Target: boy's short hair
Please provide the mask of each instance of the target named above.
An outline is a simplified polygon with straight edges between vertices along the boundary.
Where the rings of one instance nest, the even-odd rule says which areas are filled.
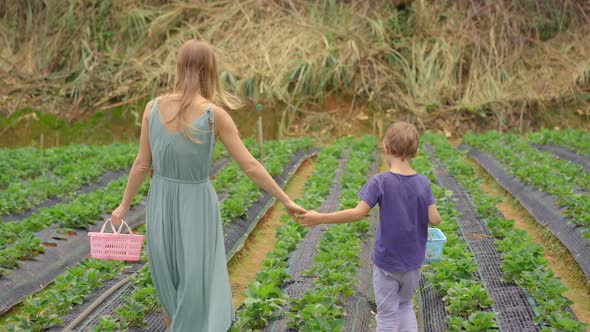
[[[406,122],[400,121],[392,124],[388,129],[383,140],[384,148],[386,152],[391,154],[404,160],[414,158],[417,154],[420,140],[419,138],[419,134],[415,126]]]

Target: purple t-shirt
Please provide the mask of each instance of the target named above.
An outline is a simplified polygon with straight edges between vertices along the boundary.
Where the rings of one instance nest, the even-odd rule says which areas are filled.
[[[425,248],[427,240],[428,226],[428,206],[435,203],[429,179],[421,174],[403,175],[388,171],[373,176],[363,187],[359,193],[360,198],[373,208],[379,202],[380,210],[380,221],[377,230],[373,255],[373,263],[382,269],[391,272],[403,272],[413,270],[422,266],[425,258]]]

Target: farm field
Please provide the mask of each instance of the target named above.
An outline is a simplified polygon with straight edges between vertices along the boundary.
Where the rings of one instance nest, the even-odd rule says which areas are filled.
[[[120,331],[189,332],[203,330],[237,332],[370,332],[397,316],[400,330],[408,330],[405,316],[413,305],[419,332],[590,332],[590,4],[590,0],[368,0],[236,0],[21,0],[0,2],[0,332]],[[410,303],[403,282],[374,267],[373,262],[387,270],[415,270],[422,254],[403,250],[426,240],[428,244],[422,273],[403,273],[417,288]],[[397,206],[429,203],[433,197],[442,220],[439,226],[412,231],[411,219],[426,217],[423,209],[404,211]],[[124,219],[136,237],[100,235],[102,228],[109,233],[129,206]],[[357,218],[366,208],[359,197],[384,203],[385,217],[377,207],[353,224],[330,223]],[[136,258],[132,261],[97,259],[99,250]],[[420,187],[401,191],[405,178]],[[413,176],[405,156],[412,153],[411,168],[424,176]],[[437,213],[429,207],[428,219],[436,225]],[[240,139],[256,160],[245,153]],[[358,206],[354,211],[334,212]]]
[[[525,135],[494,132],[467,134],[459,144],[452,144],[441,134],[423,134],[419,154],[413,161],[413,168],[430,179],[443,221],[439,227],[447,237],[442,260],[424,266],[416,303],[421,331],[587,331],[590,318],[590,132],[571,130],[545,130]],[[102,146],[72,145],[47,149],[24,148],[0,149],[0,331],[165,331],[165,324],[150,276],[149,263],[144,251],[139,262],[106,261],[89,258],[88,231],[96,231],[118,203],[137,149],[136,144],[115,144]],[[306,228],[292,220],[273,198],[249,180],[220,144],[216,144],[211,171],[212,182],[218,194],[223,221],[225,250],[233,289],[239,289],[239,296],[234,295],[237,320],[231,331],[369,331],[375,328],[375,304],[371,281],[371,254],[378,213],[376,208],[365,220],[350,224]],[[262,158],[255,141],[248,139],[244,142],[282,187],[293,194],[300,206],[325,212],[356,206],[359,189],[372,174],[388,169],[374,136],[346,137],[323,144],[308,138],[265,141]],[[126,220],[138,233],[145,233],[145,199],[150,187],[146,180]],[[506,200],[515,207],[507,208]]]

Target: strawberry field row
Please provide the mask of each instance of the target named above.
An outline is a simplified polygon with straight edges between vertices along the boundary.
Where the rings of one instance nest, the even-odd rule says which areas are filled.
[[[481,190],[481,181],[477,177],[474,168],[466,162],[464,154],[452,147],[442,135],[427,136],[428,141],[434,145],[437,156],[445,165],[452,176],[457,179],[469,195],[473,203],[477,207],[476,211],[479,218],[484,221],[495,240],[495,244],[502,256],[503,261],[501,266],[506,282],[514,282],[529,292],[536,302],[535,322],[539,327],[553,330],[584,331],[584,325],[574,319],[568,307],[573,303],[562,295],[567,289],[549,268],[544,256],[543,246],[535,243],[525,231],[514,228],[514,220],[504,219],[496,207],[497,200],[489,196]]]
[[[290,160],[298,149],[307,147],[311,145],[311,140],[297,140],[277,142],[270,141],[265,143],[265,152],[272,153],[276,157],[273,163],[264,162],[265,166],[277,173],[278,167],[284,167],[286,163]],[[21,324],[33,324],[30,326],[40,326],[41,331],[49,326],[59,322],[59,317],[55,317],[51,320],[45,320],[41,317],[30,320],[20,315],[15,316],[11,316],[10,321]],[[149,300],[145,295],[147,291],[144,289],[146,285],[138,283],[136,291],[131,295],[126,299],[127,303],[133,299],[138,301],[128,303],[127,305],[137,309],[139,298]],[[93,262],[92,264],[103,267],[102,273],[98,273],[100,279],[104,281],[111,279],[113,275],[109,264],[101,265],[103,261],[96,261],[92,259],[88,259],[83,262]],[[234,186],[239,185],[231,175],[231,171],[226,171],[227,167],[217,175],[222,178],[227,178],[229,182],[225,188],[230,189]],[[59,316],[63,315],[70,311],[72,306],[64,307],[58,310],[56,315]],[[125,322],[129,321],[128,326],[141,325],[142,320],[133,320],[128,317]],[[79,291],[75,288],[68,294],[75,297],[82,302],[85,296],[84,294],[81,298],[74,295]],[[149,273],[146,277],[147,266],[144,272],[136,277],[145,280],[149,279]],[[118,198],[120,201],[120,195],[125,182],[123,181],[118,189]],[[32,299],[44,298],[45,293],[41,293],[31,298]],[[29,299],[21,308],[25,307],[25,311],[33,310],[28,307]],[[109,325],[108,317],[104,317],[104,324]],[[118,312],[127,312],[124,305]],[[93,283],[94,290],[101,283]],[[47,312],[48,309],[44,307],[38,310]],[[117,265],[112,268],[120,270],[121,266]],[[249,204],[243,203],[246,211],[248,208]],[[144,312],[140,312],[135,315],[140,315],[143,317]],[[103,210],[109,210],[103,204],[102,207]],[[27,317],[33,317],[33,316],[27,313]],[[142,199],[139,194],[137,200]],[[81,303],[76,302],[71,305]],[[47,317],[45,314],[40,316]],[[253,152],[256,153],[255,147]],[[260,190],[256,187],[256,191]],[[66,272],[66,276],[70,272]],[[136,292],[140,295],[135,295]],[[124,321],[120,319],[119,322]],[[150,285],[148,287],[154,287]],[[225,176],[221,174],[226,174]]]
[[[355,292],[354,285],[356,283],[357,271],[361,263],[359,257],[361,249],[361,239],[367,236],[369,228],[369,221],[363,220],[357,222],[330,227],[323,235],[319,243],[317,256],[313,258],[315,262],[305,274],[313,275],[314,287],[306,291],[300,298],[291,298],[287,315],[292,319],[286,325],[301,331],[341,331],[344,327],[346,314],[343,307],[347,298]],[[354,207],[358,202],[357,193],[366,181],[369,170],[375,163],[375,156],[376,146],[374,138],[369,136],[349,142],[350,151],[341,182],[340,209],[346,209]]]
[[[564,146],[580,154],[590,155],[590,133],[580,130],[573,129],[555,130],[549,130],[545,129],[538,132],[533,133],[529,135],[529,142],[536,144],[548,144]]]
[[[247,331],[264,328],[272,318],[282,315],[285,302],[285,296],[280,288],[289,276],[287,272],[289,254],[296,249],[299,243],[307,232],[306,228],[291,220],[289,216],[284,215],[282,220],[285,224],[277,228],[275,247],[267,255],[263,263],[263,269],[256,274],[256,279],[249,284],[243,307],[237,313],[238,321],[231,331]],[[311,177],[306,181],[302,198],[295,201],[302,206],[318,206],[330,192],[331,184],[335,176],[335,172],[339,164],[339,159],[345,147],[338,141],[335,146],[324,148],[319,154],[314,171]]]
[[[436,227],[443,231],[447,238],[443,251],[443,258],[439,261],[427,265],[423,268],[423,272],[430,284],[444,301],[446,314],[446,331],[492,331],[498,329],[495,313],[491,312],[492,301],[486,288],[479,275],[479,266],[474,255],[463,238],[458,225],[461,214],[454,205],[452,192],[436,184],[436,178],[433,171],[433,166],[426,155],[422,154],[413,160],[412,165],[417,172],[426,176],[430,179],[437,206],[442,219],[441,224]],[[426,311],[430,308],[421,308],[420,310]]]
[[[34,214],[29,217],[19,221],[0,223],[0,276],[18,268],[18,260],[28,260],[46,251],[40,238],[34,233],[56,224],[68,228],[87,228],[97,220],[104,213],[114,208],[120,203],[121,195],[127,182],[127,175],[113,181],[106,186],[89,193],[81,194],[71,201],[59,203],[49,208],[42,208],[39,213]],[[135,197],[134,204],[138,203],[147,194],[150,183],[145,182]],[[289,149],[282,149],[279,158],[281,164],[294,152]],[[229,185],[234,183],[235,177],[226,177]],[[244,198],[236,194],[234,201],[242,202]],[[294,142],[294,146],[303,145],[304,140]],[[247,145],[253,145],[251,139]],[[290,142],[284,145],[290,147]],[[243,207],[247,203],[241,203]]]
[[[0,216],[12,213],[20,213],[27,209],[35,206],[49,198],[64,198],[83,185],[94,181],[107,171],[111,170],[126,169],[130,167],[134,159],[137,148],[137,145],[123,145],[117,144],[98,149],[93,156],[86,156],[82,159],[77,158],[61,163],[52,169],[51,174],[37,177],[28,181],[12,181],[5,190],[0,191]]]
[[[41,243],[41,239],[34,233],[54,224],[70,228],[86,228],[97,221],[102,214],[116,207],[120,202],[122,193],[127,182],[127,176],[123,176],[121,179],[112,181],[109,185],[87,194],[80,195],[70,202],[58,204],[50,208],[44,209],[39,213],[18,222],[0,223],[0,269],[4,269],[4,273],[18,268],[18,261],[30,259],[45,251],[45,247]],[[149,187],[147,182],[142,185],[133,203],[138,203],[147,192]]]
[[[95,331],[117,331],[135,327],[147,328],[148,324],[146,316],[157,312],[159,307],[155,294],[155,290],[151,282],[150,272],[146,264],[133,279],[133,291],[124,295],[123,304],[111,312],[107,310],[99,313],[98,323],[91,321],[81,324],[84,329],[96,324]],[[306,139],[295,139],[287,141],[270,141],[265,143],[265,153],[273,158],[264,159],[263,163],[265,167],[275,178],[281,175],[285,176],[285,167],[287,163],[295,158],[295,152],[308,149],[313,141]],[[230,201],[235,198],[242,199],[237,195],[231,193],[232,187],[244,185],[244,180],[248,178],[239,172],[235,161],[216,176],[214,182],[214,187],[220,191],[230,192],[229,196],[225,201]],[[226,248],[236,246],[232,241],[237,240],[227,235],[235,225],[232,220],[231,224],[225,223],[224,228]],[[243,218],[252,202],[242,202],[243,209],[237,218]],[[225,254],[228,258],[236,252],[231,250]],[[261,195],[258,187],[254,187],[257,196]],[[250,223],[258,222],[253,219]],[[295,163],[294,167],[300,163]],[[236,180],[239,176],[240,180]]]
[[[557,199],[557,204],[561,207],[566,208],[563,213],[570,218],[573,223],[582,227],[586,237],[590,238],[590,200],[588,194],[590,190],[590,175],[582,166],[557,159],[547,152],[539,151],[528,144],[522,137],[512,134],[501,134],[494,131],[479,135],[468,134],[464,139],[467,144],[490,153],[500,161],[507,171],[517,178],[539,190],[552,195]],[[581,188],[587,192],[579,192],[576,187]]]
[[[15,181],[31,178],[47,173],[64,164],[71,164],[78,161],[94,157],[99,153],[107,151],[113,147],[121,147],[120,143],[107,146],[71,145],[61,147],[45,149],[40,149],[28,147],[24,148],[14,149],[0,148],[0,189],[5,189],[7,186]]]

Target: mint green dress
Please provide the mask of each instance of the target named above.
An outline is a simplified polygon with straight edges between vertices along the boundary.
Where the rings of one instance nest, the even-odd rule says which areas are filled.
[[[193,133],[201,143],[195,143],[179,132],[171,134],[161,121],[156,98],[152,104],[149,116],[149,135],[152,157],[152,166],[154,171],[147,203],[147,249],[152,280],[160,302],[172,321],[171,331],[219,332],[228,330],[235,319],[231,291],[225,257],[223,231],[217,195],[209,179],[214,143],[214,114],[210,105],[203,115],[193,122]]]

